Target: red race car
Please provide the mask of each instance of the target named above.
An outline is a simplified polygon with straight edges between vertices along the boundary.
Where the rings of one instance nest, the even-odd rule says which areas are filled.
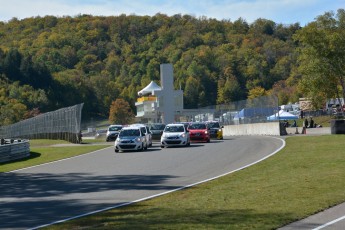
[[[190,135],[190,139],[191,141],[210,142],[210,133],[206,123],[200,122],[194,122],[189,124],[188,128]]]

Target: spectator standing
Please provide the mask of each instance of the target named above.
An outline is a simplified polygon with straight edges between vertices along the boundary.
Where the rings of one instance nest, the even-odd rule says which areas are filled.
[[[304,111],[302,109],[300,113],[300,118],[303,119],[304,117]]]
[[[306,134],[306,130],[308,126],[308,121],[306,117],[303,123],[302,134]]]
[[[307,119],[306,117],[303,123],[303,127],[307,128],[309,124],[309,123]]]
[[[312,118],[313,117],[310,117],[309,128],[314,128],[314,122]]]

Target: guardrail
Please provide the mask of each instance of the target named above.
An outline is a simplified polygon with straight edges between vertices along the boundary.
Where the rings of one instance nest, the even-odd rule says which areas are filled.
[[[5,139],[1,139],[0,148],[0,162],[6,162],[10,161],[27,157],[30,155],[30,147],[29,140],[23,140]]]

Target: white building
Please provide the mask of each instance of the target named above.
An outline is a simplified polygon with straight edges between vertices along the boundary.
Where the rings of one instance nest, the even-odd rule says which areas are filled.
[[[143,89],[138,92],[139,97],[135,104],[137,108],[137,114],[136,118],[140,119],[144,123],[156,123],[158,122],[167,124],[176,121],[176,119],[183,110],[183,90],[174,90],[173,77],[173,68],[172,64],[160,64],[160,78],[161,86],[159,86],[153,81]]]

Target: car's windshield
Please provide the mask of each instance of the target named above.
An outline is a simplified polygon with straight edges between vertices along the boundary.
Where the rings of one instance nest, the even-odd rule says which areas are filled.
[[[120,137],[135,136],[140,136],[140,131],[137,129],[125,129],[127,130],[122,130],[119,135]]]
[[[188,129],[194,130],[195,129],[206,129],[206,124],[202,123],[197,123],[193,124],[190,124]]]
[[[212,122],[208,123],[209,128],[220,128],[220,126],[218,122]]]
[[[184,132],[185,130],[184,131],[184,126],[166,126],[164,132]]]
[[[150,125],[150,130],[164,130],[165,126],[164,124],[154,124]]]
[[[113,127],[109,127],[109,131],[119,131],[123,128],[119,126],[115,126]]]
[[[178,122],[178,124],[183,124],[185,128],[186,130],[189,124],[188,122]]]

